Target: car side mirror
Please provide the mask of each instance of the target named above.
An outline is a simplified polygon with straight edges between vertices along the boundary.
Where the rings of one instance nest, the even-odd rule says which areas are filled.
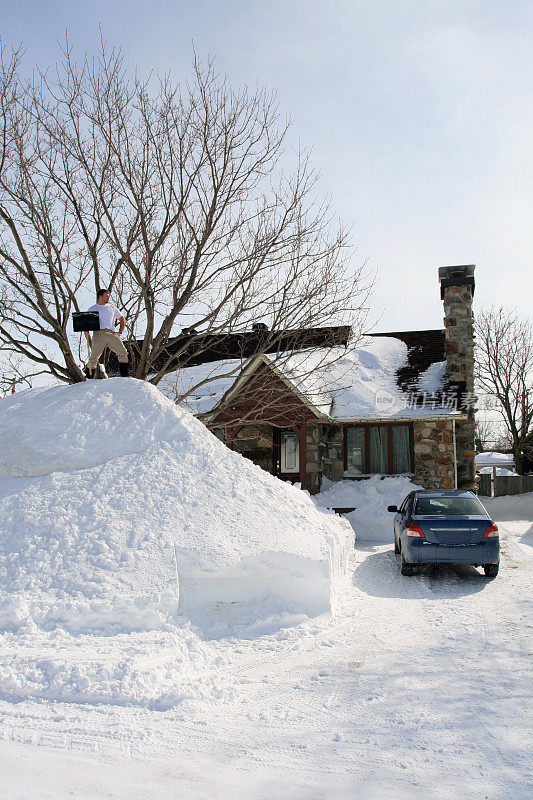
[[[390,512],[398,512],[398,507],[395,505],[389,505],[386,509]]]

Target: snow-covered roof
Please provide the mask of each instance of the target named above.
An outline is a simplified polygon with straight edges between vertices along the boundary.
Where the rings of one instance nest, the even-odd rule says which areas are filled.
[[[338,348],[316,349],[279,355],[265,355],[255,361],[224,360],[185,369],[165,377],[158,387],[165,393],[173,397],[186,395],[181,403],[196,415],[213,412],[221,402],[238,392],[243,380],[261,363],[266,363],[300,396],[317,415],[334,420],[355,420],[395,418],[412,419],[423,417],[457,415],[458,411],[446,407],[434,398],[443,388],[445,376],[445,362],[434,362],[418,378],[410,393],[403,391],[398,382],[398,372],[408,364],[408,348],[404,341],[392,336],[364,336],[355,349]]]
[[[233,385],[249,361],[237,359],[226,359],[197,365],[166,374],[158,385],[158,389],[166,396],[173,400],[180,396],[184,398],[179,404],[195,415],[201,415],[212,411]]]
[[[512,454],[493,451],[489,451],[476,454],[476,465],[479,467],[496,466],[509,467],[514,467],[514,458]]]

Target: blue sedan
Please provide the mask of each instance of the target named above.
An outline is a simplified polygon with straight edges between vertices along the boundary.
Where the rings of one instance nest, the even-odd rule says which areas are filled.
[[[498,574],[500,553],[498,528],[474,493],[467,491],[437,491],[426,490],[410,492],[399,508],[394,505],[388,506],[388,512],[397,512],[394,521],[394,549],[401,557],[401,574],[412,575],[416,565],[431,563],[452,563],[482,566],[487,577],[494,577]]]

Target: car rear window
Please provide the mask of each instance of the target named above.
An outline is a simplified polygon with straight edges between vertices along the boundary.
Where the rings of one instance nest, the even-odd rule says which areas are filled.
[[[421,497],[417,499],[415,511],[415,515],[473,515],[486,514],[485,510],[478,500],[474,497],[442,497]]]

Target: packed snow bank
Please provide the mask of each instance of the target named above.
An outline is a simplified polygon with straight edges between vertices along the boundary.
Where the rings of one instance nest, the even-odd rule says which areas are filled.
[[[388,542],[393,540],[393,514],[387,511],[387,505],[400,505],[408,493],[423,487],[413,484],[406,476],[385,477],[373,476],[368,479],[355,481],[347,480],[336,482],[324,481],[323,491],[315,496],[314,500],[318,507],[341,508],[355,507],[355,511],[346,514],[345,516],[352,526],[357,538],[365,541]]]
[[[533,558],[533,492],[516,495],[506,495],[498,497],[480,497],[481,501],[491,516],[497,523],[500,529],[500,538],[502,542],[506,542],[506,547],[501,549],[504,554],[510,551],[510,542],[529,558]]]
[[[179,613],[187,615],[220,603],[254,603],[260,616],[262,603],[275,597],[277,610],[315,615],[331,608],[349,547],[348,526],[331,515],[319,513],[307,495],[275,479],[219,442],[189,413],[176,407],[153,386],[139,381],[118,379],[25,392],[0,402],[0,474],[11,476],[0,481],[0,511],[3,521],[0,543],[0,626],[12,630],[29,618],[46,631],[58,626],[73,633],[96,632],[111,634],[123,631],[156,629]]]

